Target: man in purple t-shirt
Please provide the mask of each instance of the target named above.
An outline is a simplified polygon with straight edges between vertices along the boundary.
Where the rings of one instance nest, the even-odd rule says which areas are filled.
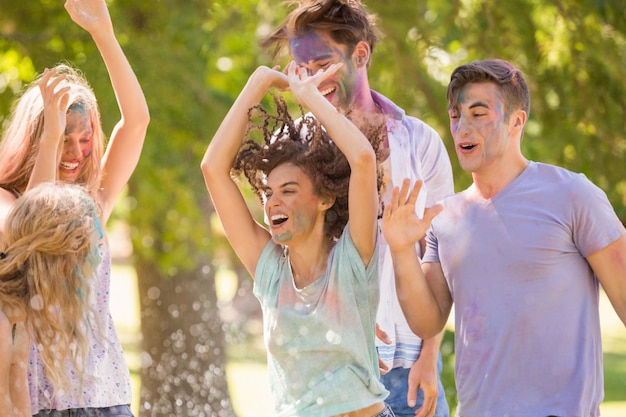
[[[598,305],[601,284],[621,320],[626,324],[626,232],[604,193],[584,176],[555,166],[529,161],[522,155],[520,144],[530,105],[528,87],[520,71],[508,62],[500,60],[484,60],[461,66],[453,72],[448,90],[450,126],[459,162],[463,169],[472,173],[474,183],[466,190],[443,200],[440,205],[427,209],[422,220],[413,213],[419,185],[409,191],[408,182],[395,193],[383,219],[383,231],[391,248],[400,303],[411,327],[419,336],[426,338],[441,331],[455,302],[456,379],[459,402],[456,415],[464,417],[495,416],[598,416],[603,394],[602,354]],[[421,267],[414,250],[414,242],[426,235],[427,247]]]

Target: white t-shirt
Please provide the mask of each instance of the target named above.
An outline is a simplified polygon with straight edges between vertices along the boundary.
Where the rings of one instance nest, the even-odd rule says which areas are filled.
[[[401,185],[404,178],[410,178],[412,183],[420,179],[424,182],[416,209],[423,212],[424,206],[430,207],[443,198],[454,194],[453,178],[451,164],[444,143],[435,130],[417,118],[406,116],[404,111],[388,99],[372,90],[372,96],[387,118],[387,127],[390,155],[384,166],[385,204],[389,203],[393,187]],[[401,367],[410,368],[417,359],[421,351],[422,340],[412,332],[402,312],[396,293],[394,271],[388,246],[381,231],[379,236],[380,272],[380,301],[377,317],[377,323],[389,336],[393,343],[387,344],[377,340],[377,348],[381,359],[391,368]],[[418,254],[422,254],[417,246]]]

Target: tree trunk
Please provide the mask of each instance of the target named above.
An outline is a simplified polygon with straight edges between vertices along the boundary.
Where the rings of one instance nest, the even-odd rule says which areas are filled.
[[[173,277],[162,276],[154,263],[138,261],[136,265],[141,307],[141,366],[140,417],[178,416],[185,417],[207,417],[211,416],[230,417],[235,415],[230,400],[225,370],[226,360],[225,341],[217,305],[213,271],[205,273],[200,265],[195,271],[179,272]]]

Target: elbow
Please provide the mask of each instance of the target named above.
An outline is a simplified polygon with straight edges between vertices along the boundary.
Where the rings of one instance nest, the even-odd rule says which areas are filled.
[[[144,133],[148,131],[147,130],[151,120],[149,111],[148,107],[146,107],[141,110],[143,111],[139,111],[133,116],[135,117],[133,125],[138,127],[137,128],[137,129],[141,129]]]
[[[141,122],[146,129],[146,131],[151,121],[151,116],[149,110],[150,109],[146,106],[140,117]]]
[[[209,155],[209,154],[208,150],[201,162],[200,167],[205,179],[209,178],[211,174],[211,170],[210,167],[212,166],[211,159]]]
[[[222,174],[222,169],[219,168],[219,165],[213,156],[210,146],[202,160],[200,166],[202,172],[206,182],[208,184],[221,174]],[[230,170],[228,170],[229,175]]]
[[[435,323],[433,320],[430,324],[423,323],[419,323],[422,325],[409,321],[407,321],[412,332],[420,338],[424,340],[434,337],[440,333],[444,328],[444,324]]]
[[[369,145],[362,148],[359,152],[355,153],[353,161],[350,165],[353,167],[358,167],[364,170],[376,170],[376,155],[373,149]]]
[[[129,126],[135,126],[137,130],[141,129],[145,132],[150,124],[151,118],[148,106],[146,105],[144,106],[137,106],[132,113],[127,115],[127,117],[123,117],[123,121],[124,119],[128,120],[128,123],[125,123]]]

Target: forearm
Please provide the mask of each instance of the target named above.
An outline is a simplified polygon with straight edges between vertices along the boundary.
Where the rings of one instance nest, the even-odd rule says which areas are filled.
[[[26,190],[31,189],[40,184],[47,182],[55,182],[57,176],[59,160],[59,138],[44,131],[40,140],[38,153],[29,180]]]
[[[207,181],[214,175],[218,175],[222,179],[229,174],[233,163],[245,137],[248,121],[248,112],[250,108],[260,103],[266,92],[269,87],[263,82],[263,78],[260,74],[260,70],[256,70],[249,79],[247,83],[220,125],[207,149],[202,161],[201,167]]]
[[[360,164],[371,164],[373,160],[375,165],[375,154],[369,141],[357,126],[341,113],[325,98],[320,94],[316,90],[314,94],[309,94],[302,100],[302,104],[310,110],[324,127],[333,141],[346,157],[352,168]]]
[[[399,302],[403,312],[412,331],[422,339],[427,340],[438,336],[444,327],[446,319],[442,313],[433,292],[427,282],[414,247],[410,246],[400,250],[391,250],[396,286]]]
[[[420,355],[420,358],[430,361],[437,361],[439,355],[440,347],[445,331],[444,329],[436,335],[432,337],[427,339],[423,339]]]
[[[149,110],[144,94],[137,78],[130,64],[114,34],[112,27],[106,27],[98,30],[94,30],[91,35],[101,55],[107,69],[121,114],[121,119],[118,128],[122,128],[145,129],[149,121]]]

